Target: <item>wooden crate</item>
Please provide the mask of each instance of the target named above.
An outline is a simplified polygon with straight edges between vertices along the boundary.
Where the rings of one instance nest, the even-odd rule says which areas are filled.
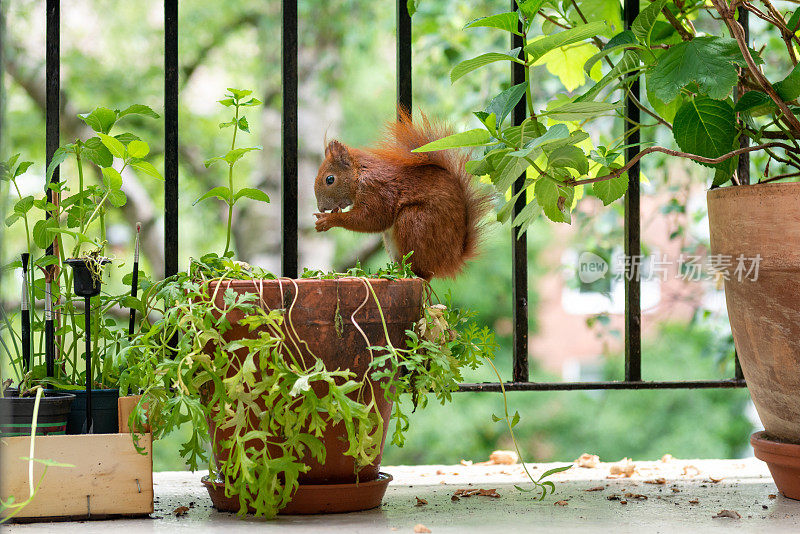
[[[75,467],[49,467],[34,499],[13,518],[16,519],[39,520],[59,518],[89,519],[113,516],[147,515],[153,512],[152,434],[139,435],[139,444],[146,452],[145,456],[135,449],[132,433],[111,434],[36,436],[34,457],[75,465]],[[17,503],[26,500],[29,494],[29,461],[20,459],[29,456],[30,437],[0,438],[0,463],[2,470],[0,481],[0,498],[5,501],[12,495]],[[120,398],[120,420],[126,422],[131,402]],[[33,483],[35,487],[45,467],[39,463],[34,463]]]

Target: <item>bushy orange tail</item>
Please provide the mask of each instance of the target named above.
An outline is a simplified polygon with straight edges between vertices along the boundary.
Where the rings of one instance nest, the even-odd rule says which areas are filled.
[[[370,151],[397,166],[414,166],[435,165],[445,170],[458,184],[463,191],[466,200],[467,230],[464,243],[462,260],[466,260],[476,255],[481,235],[481,221],[491,208],[492,196],[485,188],[476,187],[472,181],[474,177],[465,171],[465,165],[469,158],[469,153],[455,149],[418,153],[411,151],[438,139],[451,135],[452,131],[446,126],[440,123],[433,123],[422,113],[420,122],[413,123],[410,114],[401,108],[398,120],[387,125],[383,139]]]

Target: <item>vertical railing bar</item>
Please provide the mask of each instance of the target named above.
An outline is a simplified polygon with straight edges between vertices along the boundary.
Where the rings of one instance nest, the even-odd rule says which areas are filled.
[[[165,134],[164,235],[164,273],[166,278],[178,272],[179,235],[178,221],[178,182],[179,178],[178,157],[178,84],[179,80],[178,59],[178,0],[164,0],[165,28],[165,73],[164,84]]]
[[[746,153],[739,156],[736,173],[739,183],[743,185],[750,185],[750,154]],[[748,45],[750,41],[749,11],[741,6],[737,8],[738,19],[744,30],[745,38]],[[737,351],[734,349],[734,374],[735,378],[740,379],[744,378]],[[749,138],[743,134],[740,138],[740,147],[743,148],[749,146]],[[737,100],[740,95],[739,92],[740,87],[737,87]]]
[[[403,109],[410,115],[412,114],[412,48],[411,44],[412,34],[411,17],[408,10],[407,0],[396,0],[397,12],[396,22],[397,28],[396,59],[397,94],[398,117]]]
[[[512,379],[516,382],[527,382],[529,378],[528,357],[528,294],[527,235],[525,231],[518,235],[518,229],[512,226],[513,260],[512,280],[513,290],[513,322],[514,326]],[[525,82],[525,66],[512,61],[512,86]],[[526,103],[524,97],[515,107],[513,113],[513,123],[518,126],[526,119]],[[521,193],[515,202],[512,220],[522,211],[526,204],[526,193]],[[515,195],[524,189],[526,176],[524,172],[515,180],[511,193]],[[511,34],[511,49],[522,47],[523,40],[521,35]],[[516,2],[511,0],[512,11],[517,9]],[[522,32],[522,23],[518,21],[518,27]],[[520,52],[520,57],[524,58],[524,52]]]
[[[46,166],[49,166],[55,152],[60,144],[60,4],[60,0],[47,0],[46,5],[46,110]],[[49,182],[46,186],[46,197],[48,202],[53,202],[53,192],[49,185],[60,182],[60,168],[56,167]],[[52,242],[47,248],[47,255],[53,254]],[[53,217],[53,211],[47,211],[47,218]]]
[[[640,280],[641,254],[640,229],[640,166],[638,162],[628,170],[629,181],[624,204],[624,249],[626,270],[625,275],[625,380],[630,381],[641,381],[641,284]],[[633,99],[640,99],[640,84],[637,78],[631,83],[625,99],[625,137],[628,147],[625,151],[625,162],[630,161],[640,150],[640,134],[638,127],[640,112]],[[624,0],[624,16],[626,29],[630,29],[633,22],[639,13],[639,0]]]
[[[297,58],[298,50],[298,34],[297,1],[282,0],[282,28],[281,32],[282,50],[282,168],[281,182],[282,188],[281,196],[282,204],[281,216],[282,226],[282,276],[296,278],[298,273],[298,98],[297,94],[298,84]]]

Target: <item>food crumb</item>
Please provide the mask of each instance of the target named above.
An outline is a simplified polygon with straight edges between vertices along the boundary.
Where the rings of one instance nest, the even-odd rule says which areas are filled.
[[[420,524],[415,525],[413,531],[416,534],[422,534],[431,533],[432,531],[424,525],[420,523]]]

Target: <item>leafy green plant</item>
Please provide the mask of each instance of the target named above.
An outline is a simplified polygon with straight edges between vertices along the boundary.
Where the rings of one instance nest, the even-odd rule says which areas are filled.
[[[373,462],[380,450],[384,428],[369,378],[380,382],[390,400],[411,392],[423,407],[428,391],[444,403],[457,388],[462,366],[477,366],[479,357],[491,354],[494,344],[493,334],[470,323],[460,335],[448,327],[448,337],[431,340],[429,333],[441,328],[443,306],[429,307],[416,332],[410,330],[408,348],[371,347],[374,355],[369,372],[357,377],[351,370],[327,370],[321,360],[304,358],[286,333],[293,331],[291,303],[286,309],[270,309],[257,300],[258,292],[239,294],[228,288],[222,296],[223,306],[216,304],[218,287],[231,278],[258,281],[232,259],[213,255],[192,263],[189,271],[152,286],[144,296],[148,316],[162,316],[152,324],[145,321],[141,332],[124,352],[128,364],[122,384],[143,390],[144,396],[130,423],[143,424],[146,404],[150,425],[157,439],[186,422],[192,422],[192,435],[180,451],[193,470],[206,460],[209,426],[232,435],[221,444],[228,452],[223,461],[211,465],[211,476],[226,483],[226,493],[239,495],[242,514],[250,507],[260,515],[272,516],[289,501],[298,484],[298,476],[310,468],[301,461],[307,450],[318,462],[325,462],[325,450],[319,438],[326,427],[342,422],[346,429],[349,454],[360,468]],[[224,337],[231,327],[231,314],[242,313],[239,325],[246,325],[253,336],[226,342]],[[393,440],[401,445],[408,420],[396,402],[393,416],[397,421]],[[382,315],[380,304],[367,277],[362,279]],[[452,319],[465,324],[467,317],[455,311]],[[405,273],[408,266],[393,268],[393,273]],[[246,348],[246,356],[236,356],[235,351]],[[420,340],[418,332],[425,332],[428,337]],[[265,413],[259,402],[271,408]],[[177,335],[177,345],[169,343]]]
[[[268,203],[270,200],[268,195],[262,191],[254,188],[234,188],[234,167],[241,158],[250,151],[261,150],[260,146],[254,147],[236,148],[237,131],[249,133],[249,125],[246,118],[241,112],[241,108],[250,107],[261,104],[260,100],[250,96],[253,91],[228,88],[228,93],[218,102],[226,107],[233,108],[234,114],[230,121],[218,124],[220,129],[233,127],[231,148],[225,155],[213,157],[205,161],[205,166],[209,167],[217,162],[225,162],[228,166],[228,185],[214,187],[196,200],[194,204],[210,198],[217,198],[227,204],[228,208],[226,244],[223,256],[232,256],[234,252],[230,249],[231,241],[233,207],[239,199],[245,198]]]
[[[621,197],[629,187],[627,171],[645,155],[656,152],[695,161],[714,171],[713,186],[746,181],[735,172],[739,155],[757,151],[769,156],[760,183],[800,177],[800,121],[797,117],[800,82],[797,55],[800,10],[783,14],[768,0],[763,10],[745,2],[656,0],[644,8],[628,29],[619,30],[619,3],[611,0],[570,0],[566,1],[518,0],[517,10],[474,20],[464,28],[489,28],[519,36],[523,46],[512,50],[485,53],[457,64],[450,74],[452,83],[484,66],[498,62],[518,63],[525,69],[525,82],[505,89],[492,99],[484,110],[474,112],[482,127],[441,138],[417,150],[426,151],[465,147],[475,148],[479,156],[467,164],[467,171],[478,176],[487,175],[508,201],[497,215],[503,221],[510,219],[516,199],[525,194],[526,207],[511,222],[523,232],[540,212],[555,222],[571,222],[571,213],[586,190],[607,205]],[[667,130],[680,150],[659,146],[629,145],[629,138],[620,135],[608,146],[593,143],[587,131],[594,125],[601,129],[606,116],[622,116],[625,97],[647,120],[632,124],[626,135],[636,131]],[[738,18],[737,7],[768,22],[782,40],[771,40],[757,51],[749,47]],[[533,94],[536,69],[542,65],[558,73],[570,93],[550,96],[543,109],[537,109]],[[781,81],[770,82],[762,71],[764,54],[772,54],[789,73]],[[510,125],[509,114],[524,97],[528,116],[520,125]],[[574,70],[591,83],[583,92],[574,92]],[[645,82],[644,99],[635,98],[629,89],[634,81]],[[526,176],[522,189],[511,194],[513,183],[523,172]],[[564,65],[553,67],[549,58],[558,56]],[[715,27],[714,33],[703,34],[695,28]],[[777,57],[776,42],[784,49],[783,57]],[[625,150],[634,150],[627,161],[622,158]]]
[[[54,316],[56,320],[57,351],[55,377],[46,377],[44,358],[44,317],[34,305],[31,309],[32,353],[34,365],[25,373],[21,361],[21,339],[6,316],[4,324],[12,341],[11,346],[4,342],[2,348],[11,361],[22,391],[35,383],[44,383],[67,389],[82,388],[85,381],[79,354],[83,337],[83,311],[75,302],[84,300],[73,295],[73,272],[63,263],[68,257],[88,259],[96,276],[101,277],[100,257],[104,255],[106,246],[106,219],[110,210],[123,207],[128,201],[122,189],[124,170],[131,169],[156,179],[164,180],[156,168],[146,160],[150,152],[150,145],[131,132],[112,133],[112,129],[124,119],[135,116],[158,119],[159,115],[146,105],[134,104],[122,110],[99,107],[79,117],[97,134],[84,140],[78,139],[57,148],[46,171],[47,196],[23,195],[17,182],[28,170],[33,162],[19,160],[19,153],[5,161],[0,170],[0,179],[9,182],[18,197],[11,214],[5,220],[6,228],[24,230],[27,250],[33,262],[28,272],[28,301],[32,303],[45,298],[46,280],[51,283]],[[125,334],[106,313],[124,302],[126,306],[137,306],[127,295],[111,295],[105,292],[92,300],[92,336],[94,343],[91,358],[96,385],[113,388],[119,373],[114,354]],[[62,171],[62,179],[57,182],[51,180],[54,170],[70,158],[74,158],[78,176],[68,176]],[[97,173],[98,183],[90,183],[85,175],[87,161]],[[13,260],[2,268],[6,270],[21,267],[21,261]],[[141,284],[147,285],[146,277],[141,277]]]

